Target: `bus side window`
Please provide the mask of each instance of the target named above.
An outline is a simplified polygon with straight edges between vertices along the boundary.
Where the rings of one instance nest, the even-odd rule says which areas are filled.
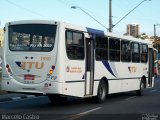
[[[131,60],[131,46],[130,41],[122,40],[121,40],[121,61],[124,62],[130,62]]]
[[[80,32],[67,30],[66,33],[66,49],[67,55],[70,60],[83,60],[84,58],[84,37],[83,33]]]
[[[140,47],[139,43],[137,43],[133,42],[132,45],[132,62],[138,63],[139,61],[140,63]]]
[[[95,49],[96,60],[99,60],[97,61],[102,60],[108,60],[108,37],[106,37],[96,36],[96,40]]]
[[[141,46],[141,62],[145,62],[144,63],[148,61],[148,46],[143,44]]]
[[[120,39],[114,38],[109,38],[109,51],[110,61],[115,61],[119,62],[120,60]]]

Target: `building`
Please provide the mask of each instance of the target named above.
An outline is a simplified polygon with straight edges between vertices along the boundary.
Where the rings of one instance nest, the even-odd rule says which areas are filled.
[[[4,31],[1,27],[0,29],[0,47],[2,47],[4,42]]]
[[[127,27],[127,35],[133,36],[134,37],[138,37],[140,34],[140,25],[138,24],[128,24]]]

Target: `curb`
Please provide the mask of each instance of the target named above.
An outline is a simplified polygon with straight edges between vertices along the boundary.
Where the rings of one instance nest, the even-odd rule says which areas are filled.
[[[16,97],[12,97],[4,98],[0,99],[0,102],[5,102],[12,101],[16,101],[29,98],[35,98],[37,96],[33,95],[25,95],[27,96]]]

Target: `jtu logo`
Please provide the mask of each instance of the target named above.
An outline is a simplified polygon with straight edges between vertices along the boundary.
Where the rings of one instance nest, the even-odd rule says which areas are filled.
[[[34,67],[36,69],[43,69],[44,65],[44,62],[16,62],[16,63],[20,68],[24,70],[28,70],[29,68],[29,70],[33,68]]]
[[[128,69],[130,73],[134,73],[137,72],[137,67],[128,67]]]

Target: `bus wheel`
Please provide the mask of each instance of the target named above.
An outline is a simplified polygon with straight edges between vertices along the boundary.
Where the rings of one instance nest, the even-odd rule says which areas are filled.
[[[98,88],[97,96],[95,97],[96,101],[96,102],[101,103],[103,103],[106,99],[108,92],[107,87],[105,81],[101,80],[103,81],[100,81]]]
[[[143,95],[144,87],[145,89],[145,84],[144,80],[141,80],[140,87],[140,89],[136,91],[137,96],[142,96]]]
[[[51,102],[57,104],[62,104],[66,102],[67,101],[67,97],[63,97],[59,95],[57,95],[49,94],[48,97]]]

